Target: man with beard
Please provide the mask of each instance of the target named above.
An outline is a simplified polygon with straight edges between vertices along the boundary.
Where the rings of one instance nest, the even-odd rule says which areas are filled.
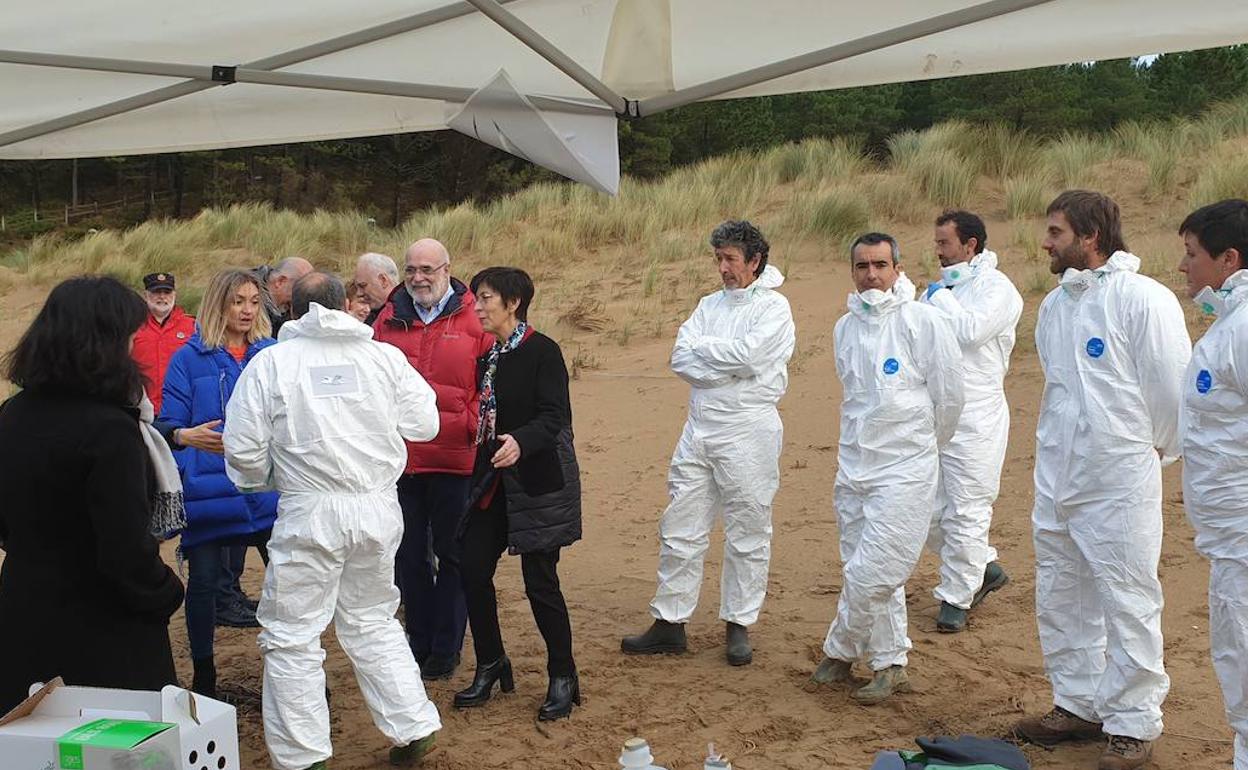
[[[1139,273],[1140,259],[1126,251],[1117,203],[1099,192],[1065,191],[1049,205],[1045,246],[1061,284],[1044,299],[1037,321],[1036,343],[1046,380],[1037,432],[1033,521],[1036,562],[1036,602],[1040,641],[1055,707],[1042,716],[1023,719],[1014,727],[1017,736],[1042,745],[1109,736],[1098,769],[1123,770],[1145,766],[1162,731],[1161,705],[1170,685],[1163,663],[1162,590],[1157,574],[1162,537],[1161,466],[1178,456],[1181,386],[1191,350],[1183,313],[1173,292]]]
[[[160,413],[161,399],[164,376],[173,355],[195,332],[195,319],[176,305],[177,299],[174,274],[160,271],[143,277],[144,286],[143,297],[149,309],[148,318],[135,336],[132,352],[141,369],[145,379],[145,390],[156,414]]]

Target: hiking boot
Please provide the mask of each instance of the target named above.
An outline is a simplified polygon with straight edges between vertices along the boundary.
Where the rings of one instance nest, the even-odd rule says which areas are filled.
[[[240,600],[235,600],[223,607],[217,608],[215,614],[215,624],[218,626],[240,628],[254,628],[260,625],[256,617],[255,611],[249,608]]]
[[[452,676],[460,663],[461,659],[459,653],[452,656],[443,656],[432,654],[426,658],[424,663],[419,666],[422,679],[428,681],[447,679]]]
[[[808,692],[815,692],[821,685],[830,684],[847,683],[853,681],[851,662],[825,656],[802,689]]]
[[[895,693],[902,692],[910,692],[912,688],[909,683],[907,674],[904,666],[894,665],[879,671],[874,672],[874,677],[870,683],[850,694],[854,700],[863,705],[872,705],[880,703]]]
[[[731,622],[726,622],[726,654],[727,662],[733,666],[739,666],[746,665],[752,662],[752,647],[749,640],[747,627]]]
[[[640,635],[624,637],[621,642],[621,650],[627,654],[647,654],[684,653],[687,649],[687,644],[684,624],[671,623],[657,618],[649,629]]]
[[[1107,744],[1098,762],[1098,770],[1132,770],[1143,767],[1148,763],[1151,757],[1153,742],[1141,740],[1126,736],[1109,735]]]
[[[1025,718],[1016,723],[1013,732],[1016,737],[1041,746],[1052,747],[1062,742],[1093,739],[1102,737],[1102,723],[1085,720],[1058,706],[1054,708],[1042,716]]]
[[[942,601],[937,620],[937,631],[944,633],[956,633],[962,631],[966,628],[968,611],[951,604]]]
[[[994,561],[989,563],[985,569],[983,581],[980,588],[973,597],[971,608],[975,607],[985,599],[988,594],[1001,588],[1009,582],[1009,578],[999,563]]]
[[[418,766],[432,748],[435,741],[436,731],[405,746],[391,748],[389,754],[389,761],[392,766],[403,767]]]

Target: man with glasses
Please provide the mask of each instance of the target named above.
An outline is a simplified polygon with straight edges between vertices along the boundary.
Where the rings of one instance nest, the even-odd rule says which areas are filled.
[[[476,359],[491,346],[492,338],[484,333],[473,309],[474,298],[468,287],[450,275],[450,255],[443,244],[430,238],[413,243],[406,252],[402,288],[391,293],[374,321],[374,339],[397,346],[436,393],[441,428],[437,437],[429,443],[409,443],[406,468],[397,485],[405,522],[405,533],[397,555],[397,576],[405,607],[405,620],[410,646],[425,679],[450,678],[458,664],[466,625],[466,610],[454,547],[454,528],[465,506],[474,459],[478,412]]]

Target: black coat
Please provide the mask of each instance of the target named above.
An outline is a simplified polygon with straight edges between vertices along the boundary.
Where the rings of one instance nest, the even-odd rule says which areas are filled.
[[[502,484],[497,493],[506,495],[509,551],[513,554],[552,550],[573,543],[581,538],[581,482],[574,448],[567,369],[559,345],[541,333],[533,332],[514,350],[500,355],[494,380],[497,408],[496,435],[512,434],[522,453],[516,465],[501,472]],[[484,441],[477,454],[473,475],[472,505],[492,483],[495,473],[489,461],[499,444]],[[478,360],[479,379],[484,373],[488,355]]]
[[[161,559],[157,543],[149,532],[152,474],[136,411],[79,398],[44,395],[23,391],[0,407],[0,538],[6,550],[0,572],[0,715],[23,700],[31,683],[63,675],[67,684],[154,690],[177,682],[168,632],[169,619],[182,603],[183,587],[177,576]]]

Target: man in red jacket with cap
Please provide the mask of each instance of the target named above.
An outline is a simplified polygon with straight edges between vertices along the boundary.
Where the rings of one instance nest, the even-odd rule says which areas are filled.
[[[414,242],[406,252],[403,282],[394,288],[374,322],[374,339],[397,346],[436,393],[440,424],[439,435],[429,443],[407,443],[408,464],[398,483],[399,500],[405,520],[405,533],[397,555],[398,580],[405,607],[405,624],[412,650],[426,680],[450,677],[458,664],[466,625],[466,611],[454,545],[455,526],[465,507],[474,460],[478,410],[477,358],[490,348],[493,337],[484,333],[473,310],[474,298],[468,287],[450,275],[450,256],[443,244],[430,238]],[[437,562],[436,571],[430,557],[430,539]]]
[[[195,332],[195,319],[177,306],[174,274],[162,272],[146,275],[143,279],[144,289],[143,294],[149,310],[149,316],[135,336],[132,354],[146,379],[145,388],[156,415],[160,413],[163,382],[166,370],[173,355]]]

